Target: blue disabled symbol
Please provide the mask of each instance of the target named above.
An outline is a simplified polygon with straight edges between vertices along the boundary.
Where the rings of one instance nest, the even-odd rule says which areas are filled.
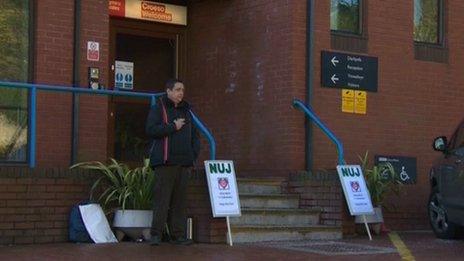
[[[123,74],[121,73],[117,73],[116,76],[116,81],[118,82],[122,82],[123,80]]]
[[[125,81],[129,83],[130,81],[131,83],[133,79],[132,75],[128,74],[126,74],[125,77]]]

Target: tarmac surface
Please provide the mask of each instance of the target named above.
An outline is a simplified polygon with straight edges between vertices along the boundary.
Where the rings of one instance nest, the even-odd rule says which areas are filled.
[[[224,244],[196,244],[189,246],[181,246],[164,243],[159,246],[151,246],[145,243],[138,243],[126,242],[114,244],[79,244],[69,243],[11,246],[0,246],[0,260],[120,260],[358,260],[464,260],[464,240],[445,240],[437,239],[431,231],[393,232],[393,233],[375,236],[372,242],[365,236],[358,236],[337,241],[307,241],[273,242],[250,244],[236,244],[231,247]]]

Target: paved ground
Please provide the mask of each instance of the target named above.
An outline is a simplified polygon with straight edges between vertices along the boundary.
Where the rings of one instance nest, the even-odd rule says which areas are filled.
[[[464,240],[450,241],[436,239],[431,232],[401,232],[388,235],[376,236],[371,242],[365,237],[360,236],[339,241],[314,241],[256,244],[242,244],[231,247],[218,244],[197,244],[190,246],[176,246],[165,243],[159,246],[153,247],[143,243],[95,244],[74,244],[70,243],[20,246],[0,246],[0,260],[113,260],[358,260],[402,260],[434,260],[464,260]]]

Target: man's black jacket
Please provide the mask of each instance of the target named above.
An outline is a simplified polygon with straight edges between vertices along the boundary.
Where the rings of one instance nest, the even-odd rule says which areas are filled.
[[[156,101],[156,105],[151,108],[147,118],[146,129],[146,133],[152,140],[149,153],[150,157],[150,165],[154,167],[162,165],[170,165],[193,166],[194,162],[198,156],[200,148],[200,143],[197,130],[193,125],[192,118],[190,112],[190,105],[184,101],[180,102],[176,108],[172,101],[165,96],[163,96]],[[179,130],[177,130],[173,121],[179,118],[185,118],[185,125]],[[163,104],[166,111],[167,120],[166,124],[163,115]]]

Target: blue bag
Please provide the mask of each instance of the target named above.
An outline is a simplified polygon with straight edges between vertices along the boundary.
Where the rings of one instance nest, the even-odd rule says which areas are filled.
[[[80,205],[85,205],[93,203],[94,202],[88,201],[83,201],[78,204],[74,205],[71,209],[71,210],[69,218],[69,240],[73,242],[88,243],[93,243],[93,241],[90,237],[83,222],[81,214],[79,208]]]

